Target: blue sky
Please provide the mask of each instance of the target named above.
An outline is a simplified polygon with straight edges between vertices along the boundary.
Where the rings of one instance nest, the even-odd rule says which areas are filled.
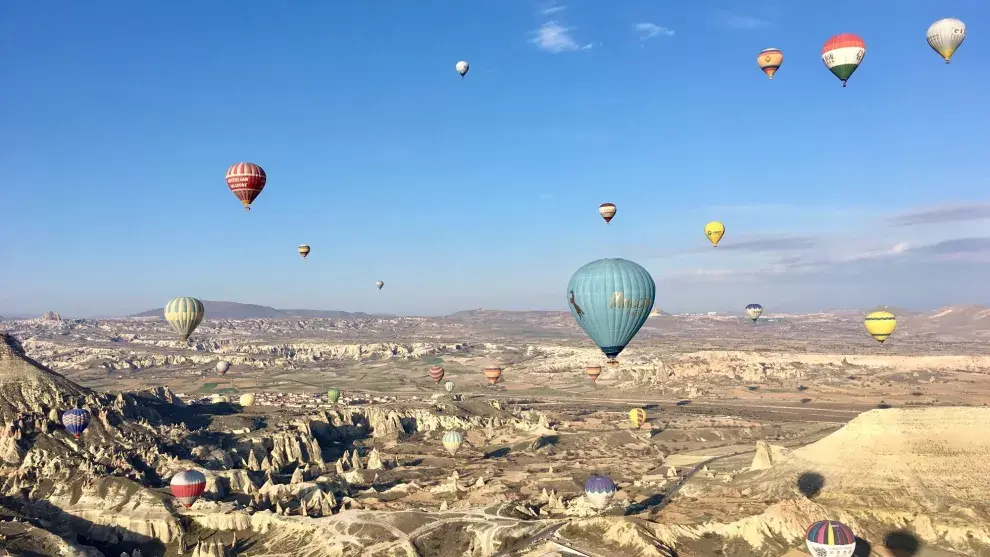
[[[181,295],[294,308],[433,314],[473,308],[565,309],[564,287],[573,271],[590,260],[617,255],[644,264],[658,283],[658,306],[674,311],[738,309],[759,301],[768,311],[894,305],[918,308],[990,301],[990,194],[987,24],[990,7],[978,0],[879,2],[736,2],[582,1],[259,2],[211,1],[57,3],[57,9],[37,3],[0,0],[1,165],[5,174],[0,214],[0,314],[38,313],[49,309],[80,316],[139,312]],[[868,45],[865,60],[845,90],[820,62],[821,44],[841,31],[858,33]],[[263,165],[270,182],[247,214],[223,182],[227,166],[242,159]],[[948,66],[925,44],[926,26],[944,16],[968,23],[969,37]],[[771,82],[757,69],[755,54],[769,46],[784,50],[784,65]],[[710,249],[701,228],[715,218],[729,230],[719,249]],[[609,227],[596,213],[605,200],[619,207]],[[470,60],[471,72],[461,81],[452,68],[458,59]],[[294,248],[305,241],[314,251],[302,262]]]

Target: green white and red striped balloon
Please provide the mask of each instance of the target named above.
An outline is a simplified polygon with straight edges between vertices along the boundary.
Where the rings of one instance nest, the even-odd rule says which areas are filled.
[[[847,81],[860,65],[866,53],[866,46],[862,38],[855,34],[843,33],[832,37],[825,43],[822,49],[822,58],[825,65],[837,78],[841,80],[844,88]]]

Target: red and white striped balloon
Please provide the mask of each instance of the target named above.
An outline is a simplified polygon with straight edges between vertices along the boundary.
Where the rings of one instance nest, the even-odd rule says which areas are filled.
[[[250,211],[250,205],[261,192],[267,183],[267,176],[265,172],[259,165],[248,162],[241,162],[233,165],[227,170],[226,181],[229,188],[242,203],[246,211]]]
[[[204,474],[196,470],[189,469],[181,472],[172,477],[170,484],[170,488],[173,495],[187,508],[191,507],[199,498],[205,490],[206,486],[206,478]]]
[[[429,369],[429,374],[431,378],[437,384],[441,381],[444,376],[444,368],[440,366],[431,366]]]

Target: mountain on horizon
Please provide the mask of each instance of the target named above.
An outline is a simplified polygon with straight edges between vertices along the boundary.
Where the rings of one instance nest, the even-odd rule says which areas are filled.
[[[225,301],[216,301],[202,300],[206,311],[207,318],[214,319],[245,319],[268,318],[276,319],[283,318],[357,318],[386,317],[389,315],[379,314],[370,314],[362,312],[349,312],[334,310],[284,309],[278,309],[267,306]],[[164,318],[164,306],[128,316],[130,317],[155,317]]]

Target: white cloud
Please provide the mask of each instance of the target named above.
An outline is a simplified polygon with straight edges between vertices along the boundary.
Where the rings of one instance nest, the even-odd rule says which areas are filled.
[[[558,13],[566,9],[566,6],[556,5],[551,5],[541,10],[540,14],[544,16],[549,16],[553,14]]]
[[[535,37],[531,40],[538,48],[555,54],[565,52],[590,49],[594,46],[590,43],[584,44],[579,44],[570,33],[572,29],[563,26],[554,21],[548,21],[542,25],[535,32]]]
[[[726,10],[719,10],[716,14],[716,22],[720,25],[728,28],[745,30],[766,28],[770,26],[770,22],[753,16],[737,14]]]
[[[633,27],[636,32],[640,34],[640,40],[645,41],[660,36],[672,37],[675,33],[674,30],[648,22],[636,23]]]

